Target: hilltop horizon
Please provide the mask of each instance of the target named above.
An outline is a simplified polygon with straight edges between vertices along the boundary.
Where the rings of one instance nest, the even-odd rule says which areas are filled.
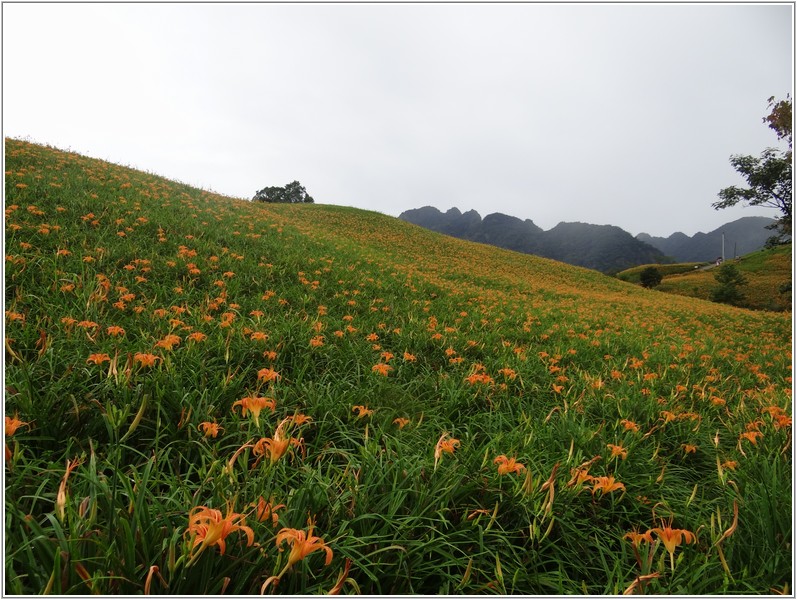
[[[610,219],[594,219],[569,213],[552,217],[548,212],[551,208],[548,203],[539,203],[537,215],[531,216],[532,209],[510,212],[514,206],[505,204],[500,197],[488,207],[468,208],[477,211],[481,215],[496,213],[511,215],[524,220],[531,220],[547,232],[562,223],[583,223],[597,225],[608,225],[618,227],[636,237],[642,234],[666,238],[681,232],[689,237],[716,230],[724,224],[749,216],[773,219],[777,217],[777,210],[758,207],[734,207],[720,211],[713,210],[703,217],[701,225],[689,226],[689,221],[696,219],[699,211],[687,218],[675,230],[658,228],[652,222],[644,226],[624,226],[625,214],[615,213],[617,217],[613,223]],[[141,155],[138,160],[123,158],[125,153],[115,149],[107,152],[96,151],[82,147],[73,147],[70,143],[54,142],[25,135],[13,135],[6,138],[54,148],[146,172],[214,193],[241,200],[250,200],[255,191],[266,185],[283,185],[294,179],[307,183],[307,178],[300,174],[290,175],[289,179],[265,181],[249,176],[247,184],[208,181],[208,174],[215,171],[210,163],[200,178],[186,169],[167,169],[151,164],[146,154]],[[419,197],[418,201],[404,198],[396,200],[396,206],[385,207],[382,202],[357,201],[355,191],[347,194],[345,190],[337,190],[337,197],[326,197],[318,193],[315,188],[308,184],[308,192],[312,193],[316,203],[370,210],[398,218],[402,212],[428,206],[434,207],[444,213],[451,208],[458,208],[457,204],[426,201]],[[714,199],[710,197],[700,209],[710,207]],[[640,207],[640,213],[645,214],[644,208]],[[521,206],[529,206],[528,201]],[[733,172],[728,175],[733,178]]]
[[[546,225],[541,225],[541,222],[529,213],[525,216],[509,213],[494,209],[482,210],[474,208],[462,208],[458,205],[437,204],[421,204],[403,210],[397,214],[392,214],[396,211],[381,214],[399,217],[404,212],[424,208],[433,208],[444,214],[453,209],[462,214],[475,211],[482,218],[492,214],[501,214],[532,222],[543,231],[549,231],[558,225],[570,223],[581,223],[591,225],[617,227],[637,238],[641,235],[645,235],[655,238],[668,238],[681,233],[690,238],[702,233],[706,234],[711,233],[730,223],[734,223],[742,219],[749,217],[759,218],[774,221],[775,217],[762,213],[767,212],[772,213],[777,211],[771,210],[764,211],[758,207],[747,207],[743,213],[733,218],[727,218],[728,212],[719,210],[716,224],[711,226],[698,229],[687,227],[683,227],[663,233],[654,233],[655,225],[645,228],[636,228],[628,229],[617,223],[607,221],[603,222],[590,221],[579,217],[571,218],[563,218],[555,222],[549,219]],[[441,206],[449,206],[445,210]],[[727,215],[725,219],[721,219],[723,215]]]
[[[488,244],[521,252],[545,257],[611,274],[642,264],[694,261],[709,261],[724,253],[725,232],[727,233],[728,251],[743,254],[763,247],[771,236],[771,231],[765,228],[774,221],[763,217],[742,217],[707,234],[700,232],[691,237],[678,232],[666,238],[658,238],[643,234],[635,236],[615,225],[596,225],[581,221],[560,223],[548,230],[541,229],[532,219],[522,220],[518,217],[498,212],[491,213],[483,217],[474,209],[463,212],[457,207],[451,208],[444,213],[431,205],[402,212],[398,218],[432,230],[459,238]]]

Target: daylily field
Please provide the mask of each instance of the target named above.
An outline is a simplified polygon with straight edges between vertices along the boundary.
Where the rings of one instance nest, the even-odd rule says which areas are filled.
[[[8,138],[5,142],[5,592],[29,594],[623,594],[792,593],[791,314],[749,311],[644,289],[582,268],[449,238],[377,213],[325,205],[265,205],[229,198],[127,168]]]

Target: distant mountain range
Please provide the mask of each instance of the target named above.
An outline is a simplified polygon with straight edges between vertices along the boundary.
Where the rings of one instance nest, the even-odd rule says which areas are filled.
[[[709,234],[699,233],[691,237],[679,232],[667,238],[656,238],[643,233],[635,237],[617,226],[562,222],[546,232],[528,219],[524,220],[500,213],[489,214],[483,218],[474,209],[463,213],[455,207],[443,213],[435,207],[428,206],[403,212],[398,218],[422,227],[459,238],[553,259],[607,273],[614,273],[641,264],[712,261],[721,255],[722,230],[726,235],[726,256],[733,256],[733,243],[738,254],[747,253],[762,247],[772,232],[764,228],[774,220],[761,217],[746,217],[728,224]]]
[[[700,232],[690,237],[680,232],[675,233],[666,238],[651,236],[642,232],[635,238],[655,247],[678,262],[697,262],[710,261],[722,256],[723,244],[723,232],[725,236],[725,257],[730,258],[750,253],[763,247],[768,238],[776,234],[776,232],[765,228],[774,222],[772,218],[751,216],[742,218],[726,224],[709,233]]]

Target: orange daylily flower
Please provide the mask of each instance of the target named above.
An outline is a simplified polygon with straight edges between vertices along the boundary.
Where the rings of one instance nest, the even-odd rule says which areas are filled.
[[[460,441],[455,438],[450,438],[448,432],[444,432],[439,439],[435,447],[434,459],[435,457],[434,468],[436,469],[439,460],[444,452],[449,453],[453,455],[455,448],[460,446]]]
[[[629,451],[620,445],[611,444],[607,444],[607,448],[611,449],[611,458],[618,457],[618,455],[621,459],[625,460]]]
[[[255,423],[259,428],[259,413],[265,408],[270,408],[272,412],[275,410],[275,400],[267,397],[246,397],[233,403],[232,408],[234,412],[236,406],[241,406],[241,416],[245,418],[250,411],[254,418]]]
[[[30,422],[24,422],[19,419],[17,413],[15,413],[14,417],[5,416],[5,435],[10,437],[14,435],[17,429],[23,426],[28,426]]]
[[[390,365],[382,363],[379,363],[372,366],[372,372],[375,372],[383,376],[387,376],[392,369]]]
[[[590,482],[595,478],[589,474],[589,469],[579,468],[571,469],[571,480],[567,483],[567,487],[571,487],[575,485],[579,485],[579,486],[585,482]]]
[[[488,385],[492,384],[494,382],[493,378],[485,373],[475,372],[469,376],[465,378],[465,381],[471,385],[479,384]]]
[[[311,520],[307,533],[306,531],[289,528],[283,528],[278,532],[275,542],[280,551],[283,551],[282,545],[285,541],[292,547],[288,559],[288,563],[283,572],[292,565],[302,560],[312,553],[321,550],[326,553],[325,565],[329,565],[333,557],[333,550],[319,537],[313,535],[313,531],[314,525]]]
[[[312,417],[301,413],[296,412],[290,417],[294,425],[299,426],[312,421]]]
[[[356,405],[352,407],[352,411],[357,413],[358,418],[361,418],[372,415],[374,411],[372,409],[368,409],[366,406],[360,405]]]
[[[179,345],[182,339],[177,335],[169,334],[155,344],[156,347],[160,347],[168,350],[172,350],[174,346]]]
[[[494,464],[498,464],[498,474],[503,475],[508,474],[513,472],[518,474],[525,469],[524,465],[516,461],[515,457],[509,458],[504,455],[499,455],[494,460]]]
[[[753,445],[757,445],[757,437],[763,437],[763,433],[759,431],[754,430],[752,431],[748,431],[740,434],[739,439],[740,443],[743,437],[744,438],[751,442]]]
[[[287,451],[291,445],[299,445],[300,441],[295,438],[288,438],[282,439],[275,433],[275,438],[262,438],[253,446],[253,455],[264,455],[269,454],[271,464],[276,463]],[[262,458],[262,456],[256,461],[255,466]]]
[[[628,431],[638,432],[639,430],[639,426],[634,422],[627,419],[622,419],[620,422],[625,428]]]
[[[652,545],[653,541],[651,534],[651,529],[644,533],[641,533],[636,530],[627,533],[623,537],[623,539],[629,539],[634,546],[634,547],[638,547],[639,543],[644,541]]]
[[[674,554],[677,546],[683,543],[694,543],[697,537],[690,531],[682,529],[672,529],[671,523],[665,526],[662,521],[662,527],[651,529],[651,532],[656,533],[657,537],[661,540],[670,556],[671,562],[671,567],[674,571]]]
[[[271,518],[273,526],[276,527],[278,523],[278,515],[276,511],[282,508],[286,508],[286,505],[282,504],[274,505],[273,497],[268,503],[261,495],[257,502],[250,505],[255,509],[255,514],[258,521],[261,522]]]
[[[506,378],[512,380],[514,380],[517,376],[517,375],[516,371],[510,368],[503,368],[498,370],[498,373],[502,375]]]
[[[110,356],[106,353],[95,353],[90,355],[86,361],[88,363],[92,363],[96,365],[100,365],[104,362],[110,361]]]
[[[147,353],[136,353],[133,358],[137,362],[143,367],[149,367],[153,366],[157,360],[162,360],[159,356]]]
[[[9,437],[13,436],[18,428],[24,426],[28,426],[29,422],[24,422],[19,419],[16,413],[13,418],[8,416],[5,417],[5,435]],[[5,456],[6,462],[10,462],[13,456],[12,452],[7,443],[5,446]]]
[[[224,554],[226,550],[226,537],[235,531],[242,531],[247,537],[247,546],[251,546],[254,542],[254,534],[251,528],[245,525],[245,516],[232,511],[232,505],[228,501],[226,514],[223,518],[221,511],[203,506],[199,506],[192,509],[189,515],[189,525],[186,533],[192,535],[191,548],[192,555],[195,548],[199,546],[198,553],[192,556],[191,563],[209,546],[218,545],[220,554]]]
[[[671,421],[674,421],[677,417],[677,415],[670,411],[661,411],[660,413],[663,418],[665,423],[667,423]]]
[[[271,464],[276,463],[288,450],[291,446],[298,447],[302,446],[303,440],[288,436],[284,433],[283,428],[287,422],[294,418],[289,416],[282,420],[276,428],[273,438],[262,438],[253,445],[253,455],[261,455],[255,463],[255,467],[267,452],[269,455]]]
[[[216,438],[218,434],[223,428],[218,425],[218,423],[206,421],[199,424],[198,428],[202,429],[205,437],[211,437]]]
[[[621,489],[625,491],[625,485],[615,480],[614,476],[592,477],[593,488],[592,493],[595,494],[595,492],[600,491],[602,495]]]
[[[410,423],[410,419],[401,417],[398,417],[392,421],[394,424],[398,425],[399,429],[403,429],[406,425]]]
[[[261,380],[267,383],[273,381],[279,380],[281,376],[278,372],[270,368],[265,368],[260,370],[259,370],[257,374],[258,380]]]

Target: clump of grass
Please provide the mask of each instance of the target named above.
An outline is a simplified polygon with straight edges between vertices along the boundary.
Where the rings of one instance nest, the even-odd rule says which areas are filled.
[[[791,577],[790,322],[786,315],[744,311],[688,298],[652,294],[583,269],[437,235],[376,213],[335,207],[249,204],[85,157],[6,139],[6,590],[22,594],[254,594],[258,593],[471,594],[767,593],[785,590]]]

